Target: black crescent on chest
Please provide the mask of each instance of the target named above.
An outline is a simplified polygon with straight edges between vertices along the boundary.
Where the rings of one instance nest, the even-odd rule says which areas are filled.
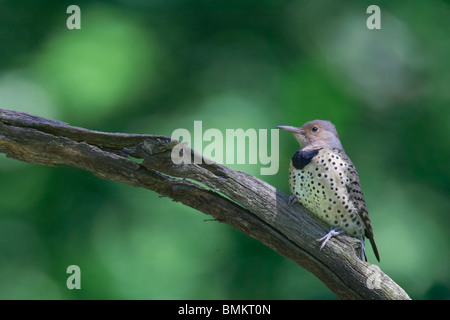
[[[292,158],[292,164],[295,168],[299,170],[303,169],[306,165],[310,163],[312,159],[316,156],[321,149],[322,148],[318,149],[308,150],[306,151],[300,150],[296,152]]]

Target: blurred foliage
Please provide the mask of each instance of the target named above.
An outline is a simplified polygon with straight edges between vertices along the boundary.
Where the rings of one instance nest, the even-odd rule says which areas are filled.
[[[97,130],[170,135],[175,128],[193,129],[193,120],[203,120],[203,129],[274,128],[278,125],[298,125],[313,119],[328,119],[336,124],[346,150],[358,168],[381,255],[381,268],[415,299],[450,299],[449,239],[450,133],[450,10],[448,1],[351,1],[207,0],[57,1],[5,0],[0,2],[0,107],[27,112]],[[335,297],[317,278],[264,246],[224,224],[203,221],[209,217],[149,191],[99,179],[86,172],[66,167],[52,168],[23,163],[0,156],[0,298],[63,299],[327,299]],[[280,132],[280,169],[277,175],[260,177],[288,194],[287,174],[289,159],[298,147],[293,137]],[[66,7],[72,3],[81,7],[81,30],[66,29]],[[81,267],[81,290],[66,289],[66,267],[75,264]],[[381,30],[366,29],[367,7],[373,3],[381,6]],[[260,165],[229,165],[235,169],[258,175]]]

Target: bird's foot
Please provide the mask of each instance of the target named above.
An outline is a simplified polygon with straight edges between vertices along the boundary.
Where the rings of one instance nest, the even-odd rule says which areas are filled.
[[[298,201],[298,200],[296,196],[292,194],[293,195],[290,195],[288,202],[289,205],[293,205],[294,203]]]
[[[345,232],[343,231],[345,230],[338,230],[337,226],[336,228],[331,227],[330,230],[324,237],[317,239],[317,241],[322,241],[322,243],[320,247],[321,250],[326,244],[333,236],[337,236]]]
[[[360,237],[361,249],[361,260],[365,262],[367,262],[366,256],[365,253],[365,249],[364,236],[362,236]]]

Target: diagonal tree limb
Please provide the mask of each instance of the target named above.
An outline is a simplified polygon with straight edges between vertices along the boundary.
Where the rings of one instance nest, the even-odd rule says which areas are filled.
[[[0,151],[8,156],[22,161],[50,166],[69,165],[88,171],[105,180],[112,180],[149,189],[212,216],[222,222],[226,223],[263,243],[285,257],[293,261],[316,276],[341,299],[410,299],[406,292],[376,266],[361,261],[356,254],[360,242],[349,237],[341,236],[328,242],[324,249],[320,250],[316,239],[322,236],[327,229],[323,224],[299,204],[289,206],[287,196],[272,186],[257,178],[243,172],[235,171],[216,163],[208,164],[203,161],[199,164],[174,164],[171,159],[171,152],[177,142],[165,136],[99,132],[71,126],[65,123],[47,119],[24,113],[0,109]],[[193,150],[185,148],[185,152],[192,153],[188,156],[198,157]],[[143,160],[141,164],[135,162],[129,156]]]

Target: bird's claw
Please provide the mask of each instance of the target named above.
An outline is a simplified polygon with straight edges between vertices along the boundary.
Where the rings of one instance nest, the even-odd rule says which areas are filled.
[[[293,205],[294,203],[298,201],[298,200],[296,196],[292,194],[293,195],[290,195],[288,202],[289,205]]]
[[[333,236],[337,236],[343,233],[345,231],[343,230],[338,230],[337,226],[336,228],[331,227],[330,230],[324,237],[317,239],[317,241],[322,241],[322,243],[320,247],[321,250],[326,244]]]

